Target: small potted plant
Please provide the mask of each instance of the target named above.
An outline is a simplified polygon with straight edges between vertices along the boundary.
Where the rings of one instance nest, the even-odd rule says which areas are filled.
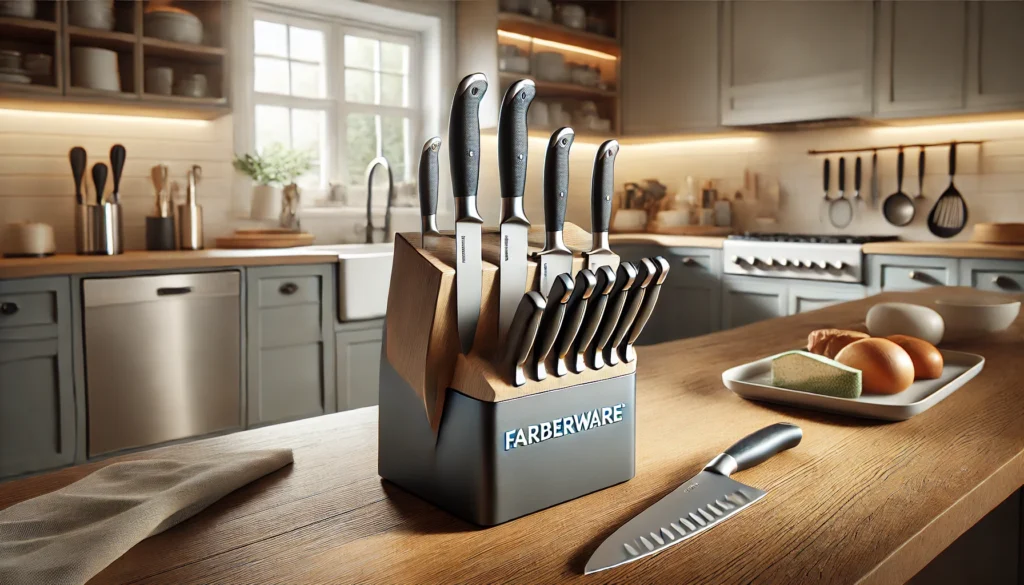
[[[271,220],[279,217],[283,200],[283,188],[312,168],[312,153],[288,148],[277,142],[254,154],[246,154],[235,157],[233,164],[236,169],[251,178],[254,183],[250,218],[258,220]]]

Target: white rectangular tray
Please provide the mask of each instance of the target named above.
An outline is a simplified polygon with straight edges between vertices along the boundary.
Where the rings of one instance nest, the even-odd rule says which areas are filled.
[[[983,368],[985,360],[982,356],[958,351],[940,350],[944,360],[944,369],[939,379],[915,381],[906,391],[893,395],[874,395],[864,394],[856,399],[839,398],[771,386],[771,357],[729,369],[722,374],[723,382],[726,387],[745,399],[797,406],[867,418],[895,421],[908,419],[938,403],[975,377]]]

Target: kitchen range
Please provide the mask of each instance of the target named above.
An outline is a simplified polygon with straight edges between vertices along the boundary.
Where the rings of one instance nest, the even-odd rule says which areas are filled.
[[[728,236],[722,246],[725,274],[731,274],[777,278],[792,278],[833,282],[865,283],[863,244],[898,241],[898,236],[818,235],[807,235],[772,233],[746,233],[742,235]]]

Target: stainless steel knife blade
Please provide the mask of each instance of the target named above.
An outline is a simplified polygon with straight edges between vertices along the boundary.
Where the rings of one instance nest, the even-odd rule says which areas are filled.
[[[571,128],[563,127],[552,134],[546,151],[543,175],[543,201],[545,216],[545,242],[543,250],[535,254],[538,264],[539,291],[543,294],[548,295],[558,275],[567,274],[571,276],[573,255],[564,242],[562,233],[567,203],[569,180],[569,161],[570,149],[574,140],[574,132]]]
[[[664,257],[658,256],[653,259],[656,267],[652,282],[647,288],[640,311],[632,324],[621,352],[624,361],[631,362],[636,359],[634,345],[650,317],[657,303],[661,287],[667,277],[670,267],[669,263]]]
[[[546,303],[546,307],[542,316],[532,355],[534,367],[534,379],[538,381],[543,380],[548,376],[545,363],[554,345],[566,311],[566,304],[574,289],[574,284],[568,274],[563,273],[556,276]]]
[[[802,438],[802,429],[789,423],[777,423],[749,435],[716,457],[697,475],[639,514],[617,530],[602,543],[589,559],[585,567],[586,574],[608,569],[652,555],[692,537],[722,522],[765,496],[766,492],[740,483],[728,477],[734,472],[750,468],[778,453],[797,446]]]
[[[585,354],[595,336],[608,302],[609,295],[615,283],[615,271],[609,266],[601,266],[595,271],[596,285],[593,293],[588,301],[586,313],[580,330],[574,343],[574,353],[575,357],[571,360],[573,372],[580,373],[586,368]]]
[[[501,104],[498,123],[497,146],[501,203],[499,273],[498,340],[504,340],[513,320],[517,307],[527,287],[527,259],[528,251],[527,236],[530,223],[525,214],[523,202],[527,168],[528,148],[527,112],[537,92],[533,80],[524,79],[514,82],[507,90]]]
[[[577,274],[572,295],[567,302],[566,313],[556,341],[555,352],[555,376],[560,377],[565,376],[569,371],[567,360],[584,318],[588,303],[596,287],[597,281],[596,275],[588,269],[583,269]]]
[[[591,204],[592,234],[592,249],[584,254],[587,269],[594,270],[601,266],[610,266],[614,269],[618,264],[618,257],[611,251],[608,238],[611,212],[611,202],[614,191],[614,163],[620,147],[616,140],[608,140],[600,145],[596,153],[592,178]]]
[[[647,288],[655,276],[656,266],[652,259],[644,258],[639,263],[636,280],[629,292],[627,302],[620,317],[610,341],[605,348],[604,358],[607,363],[613,366],[618,364],[620,360],[618,349],[622,344],[634,321],[641,307]]]
[[[530,291],[523,295],[517,309],[510,329],[506,338],[505,355],[503,359],[504,367],[511,375],[511,383],[516,387],[524,385],[526,381],[524,366],[533,347],[546,303],[542,295],[536,291]]]
[[[486,78],[482,73],[475,73],[464,78],[460,83],[454,96],[449,125],[449,152],[453,189],[455,200],[455,249],[457,322],[462,354],[468,354],[472,348],[480,313],[482,289],[481,231],[483,221],[477,209],[477,196],[480,150],[479,109],[480,102],[488,86]]]
[[[421,248],[427,248],[436,244],[440,236],[436,221],[436,211],[438,199],[438,153],[442,142],[440,137],[433,137],[426,141],[421,152],[418,171],[418,185],[421,213]]]
[[[610,341],[628,298],[629,292],[634,284],[637,277],[637,268],[630,262],[622,262],[617,270],[614,285],[609,295],[609,300],[591,348],[588,353],[591,368],[597,370],[605,366],[604,351]]]

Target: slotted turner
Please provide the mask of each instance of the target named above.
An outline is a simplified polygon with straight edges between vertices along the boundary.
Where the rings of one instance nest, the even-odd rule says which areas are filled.
[[[954,184],[954,179],[956,167],[956,142],[950,144],[949,161],[950,184],[935,203],[928,217],[928,228],[934,235],[944,238],[950,238],[960,233],[966,225],[968,217],[968,210],[964,199]]]

